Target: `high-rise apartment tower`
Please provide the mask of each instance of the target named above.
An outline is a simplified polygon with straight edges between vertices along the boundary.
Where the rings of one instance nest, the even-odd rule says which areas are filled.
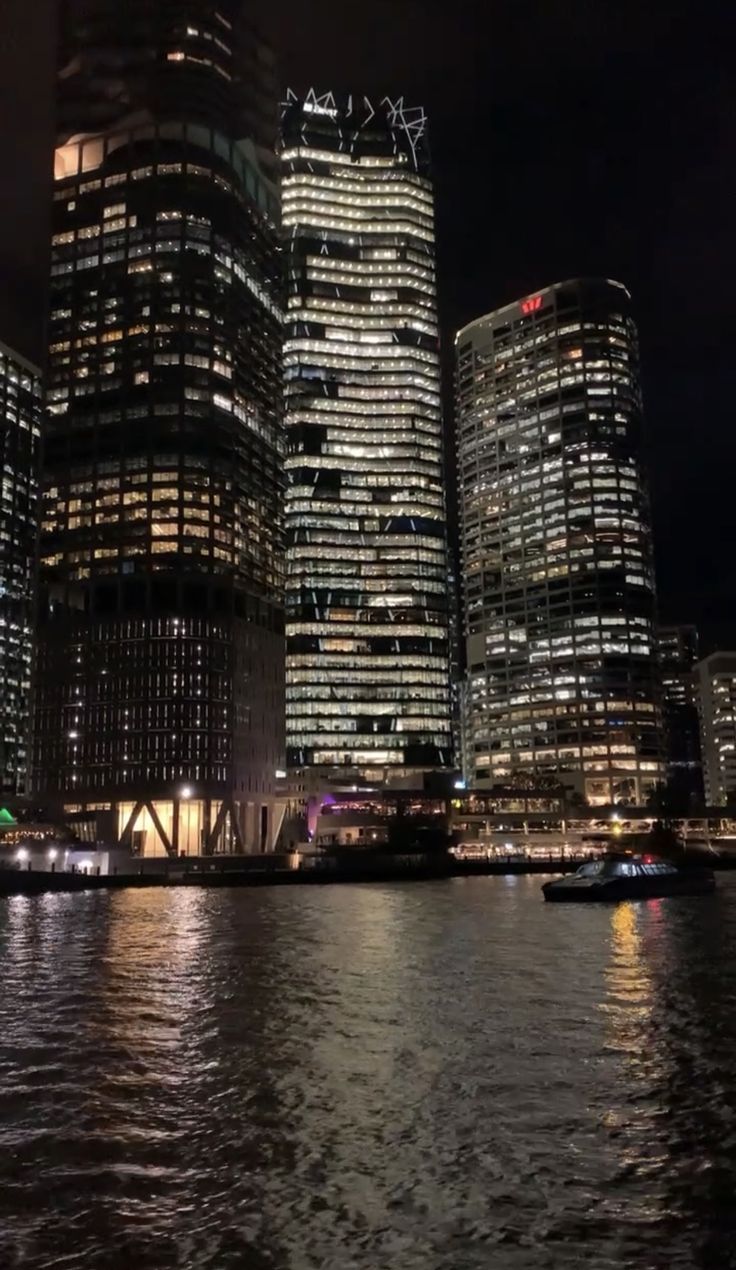
[[[706,803],[711,806],[736,803],[736,651],[719,651],[699,662],[696,668],[697,699],[700,723],[704,786]]]
[[[663,774],[654,635],[655,595],[648,497],[642,467],[642,428],[637,339],[626,288],[614,281],[582,279],[555,285],[472,322],[457,335],[458,453],[464,607],[468,678],[464,704],[467,781],[480,787],[522,779],[552,778],[592,804],[642,803]]]
[[[40,650],[36,745],[36,788],[80,814],[108,812],[107,833],[148,850],[187,851],[261,848],[270,839],[269,808],[275,772],[283,763],[282,437],[281,394],[282,288],[273,148],[277,118],[269,58],[243,19],[238,0],[69,0],[63,5],[54,209],[42,576],[45,594]]]
[[[658,652],[663,694],[663,715],[667,770],[668,791],[679,809],[685,810],[704,799],[695,667],[698,660],[699,641],[697,628],[692,625],[663,625],[658,628],[657,637]]]
[[[393,101],[310,93],[300,98],[289,92],[283,116],[282,185],[288,273],[288,301],[285,350],[287,457],[287,740],[290,766],[326,774],[338,768],[392,779],[450,763],[447,566],[435,270],[434,217],[424,112]]]
[[[27,782],[30,696],[38,518],[41,423],[41,383],[39,370],[10,348],[0,342],[0,795],[25,793]]]

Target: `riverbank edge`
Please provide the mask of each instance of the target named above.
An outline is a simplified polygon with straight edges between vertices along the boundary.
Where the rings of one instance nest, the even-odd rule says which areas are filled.
[[[226,866],[215,859],[197,867],[181,868],[175,861],[167,871],[149,872],[143,869],[136,873],[94,876],[76,873],[26,872],[0,872],[0,897],[46,894],[70,894],[100,890],[109,891],[158,887],[244,887],[301,886],[433,881],[468,877],[566,874],[575,872],[585,859],[550,859],[440,862],[436,865],[399,866],[395,868],[323,867],[304,869],[239,869]],[[736,868],[736,860],[709,857],[706,864],[715,870]]]

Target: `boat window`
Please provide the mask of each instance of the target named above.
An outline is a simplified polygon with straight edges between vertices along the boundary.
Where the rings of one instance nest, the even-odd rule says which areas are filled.
[[[633,866],[626,862],[613,860],[603,862],[602,872],[607,878],[629,876]]]
[[[605,878],[655,876],[665,874],[672,874],[678,872],[674,866],[665,862],[653,863],[645,863],[640,860],[601,860],[588,862],[578,868],[576,876],[581,877],[588,877],[601,876]]]

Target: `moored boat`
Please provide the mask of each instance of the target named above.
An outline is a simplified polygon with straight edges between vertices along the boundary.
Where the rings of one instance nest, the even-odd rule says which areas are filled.
[[[715,888],[715,877],[711,870],[700,866],[680,868],[672,863],[649,856],[610,856],[600,860],[591,861],[581,866],[575,874],[547,882],[542,888],[545,900],[553,902],[596,902],[710,894]]]

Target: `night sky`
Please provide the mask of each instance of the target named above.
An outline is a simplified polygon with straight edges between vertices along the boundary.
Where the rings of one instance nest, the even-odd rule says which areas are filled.
[[[285,84],[403,96],[429,110],[437,189],[440,309],[447,355],[455,327],[530,291],[581,273],[619,278],[632,290],[641,333],[649,465],[653,496],[661,609],[664,620],[695,621],[703,628],[705,648],[736,640],[736,430],[732,366],[736,337],[736,8],[731,0],[365,0],[256,0],[254,7],[277,50]],[[45,151],[50,131],[53,0],[0,0],[0,138],[4,160],[0,204],[0,337],[12,343],[15,325],[7,311],[22,310],[18,341],[31,353],[39,344],[47,211]]]

